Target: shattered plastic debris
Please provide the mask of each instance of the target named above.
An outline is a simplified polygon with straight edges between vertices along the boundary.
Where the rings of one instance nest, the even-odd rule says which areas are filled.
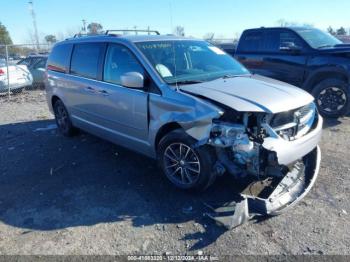
[[[142,245],[142,251],[145,252],[146,252],[150,243],[150,241],[149,240],[145,240],[145,241]]]
[[[57,129],[57,125],[55,124],[51,124],[46,127],[42,128],[37,128],[33,131],[35,132],[42,131],[49,131],[55,129]]]

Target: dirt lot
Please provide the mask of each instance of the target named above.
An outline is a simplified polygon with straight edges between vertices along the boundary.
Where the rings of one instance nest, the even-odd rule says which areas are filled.
[[[155,163],[147,158],[84,133],[74,138],[64,138],[57,132],[46,104],[44,91],[32,91],[26,94],[15,96],[9,103],[5,97],[0,97],[0,254],[162,254],[166,252],[174,254],[196,253],[200,250],[213,255],[244,254],[350,254],[350,176],[350,155],[349,144],[350,118],[326,122],[321,146],[323,157],[319,178],[309,195],[298,205],[283,215],[262,221],[254,221],[229,231],[215,224],[202,214],[207,210],[202,202],[229,198],[234,180],[229,177],[222,177],[205,193],[195,195],[181,192],[173,188],[156,168]]]

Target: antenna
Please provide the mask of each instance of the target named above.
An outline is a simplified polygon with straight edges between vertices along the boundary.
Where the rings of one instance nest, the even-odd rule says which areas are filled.
[[[173,11],[172,4],[172,0],[170,0],[169,4],[169,8],[170,16],[169,14],[170,20],[170,25],[171,29],[170,27],[171,31],[169,32],[173,33]]]
[[[34,33],[36,48],[37,51],[39,51],[39,41],[38,32],[37,28],[36,17],[33,6],[33,1],[29,1],[28,4],[29,4],[29,8],[32,18],[33,25],[34,29]]]
[[[82,29],[83,32],[86,33],[86,20],[84,19],[82,19],[83,26]]]

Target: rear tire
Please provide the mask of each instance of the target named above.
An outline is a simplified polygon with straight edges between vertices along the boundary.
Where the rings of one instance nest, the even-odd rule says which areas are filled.
[[[213,183],[215,179],[215,173],[213,172],[214,158],[208,146],[194,147],[196,140],[189,136],[182,129],[177,129],[164,136],[159,142],[157,156],[159,165],[170,182],[178,188],[185,190],[196,191],[203,191]]]
[[[11,94],[21,94],[23,92],[24,88],[25,87],[20,87],[22,88],[13,89],[15,90],[9,90],[13,93]]]
[[[78,130],[73,126],[71,121],[67,110],[62,101],[58,99],[54,102],[53,109],[57,126],[60,132],[65,136],[70,137],[76,135]]]
[[[326,79],[317,84],[313,90],[311,94],[315,97],[315,101],[318,108],[319,113],[324,117],[329,118],[337,118],[346,114],[349,110],[350,103],[349,100],[349,87],[345,81],[339,79],[333,78],[329,78],[331,79]]]

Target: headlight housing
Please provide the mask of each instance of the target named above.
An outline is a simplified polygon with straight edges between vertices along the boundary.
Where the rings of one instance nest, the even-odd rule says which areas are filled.
[[[210,138],[209,142],[214,145],[217,146],[226,147],[231,146],[237,141],[247,137],[248,139],[244,125],[234,124],[222,122],[217,122],[219,123],[214,123],[210,133]]]

